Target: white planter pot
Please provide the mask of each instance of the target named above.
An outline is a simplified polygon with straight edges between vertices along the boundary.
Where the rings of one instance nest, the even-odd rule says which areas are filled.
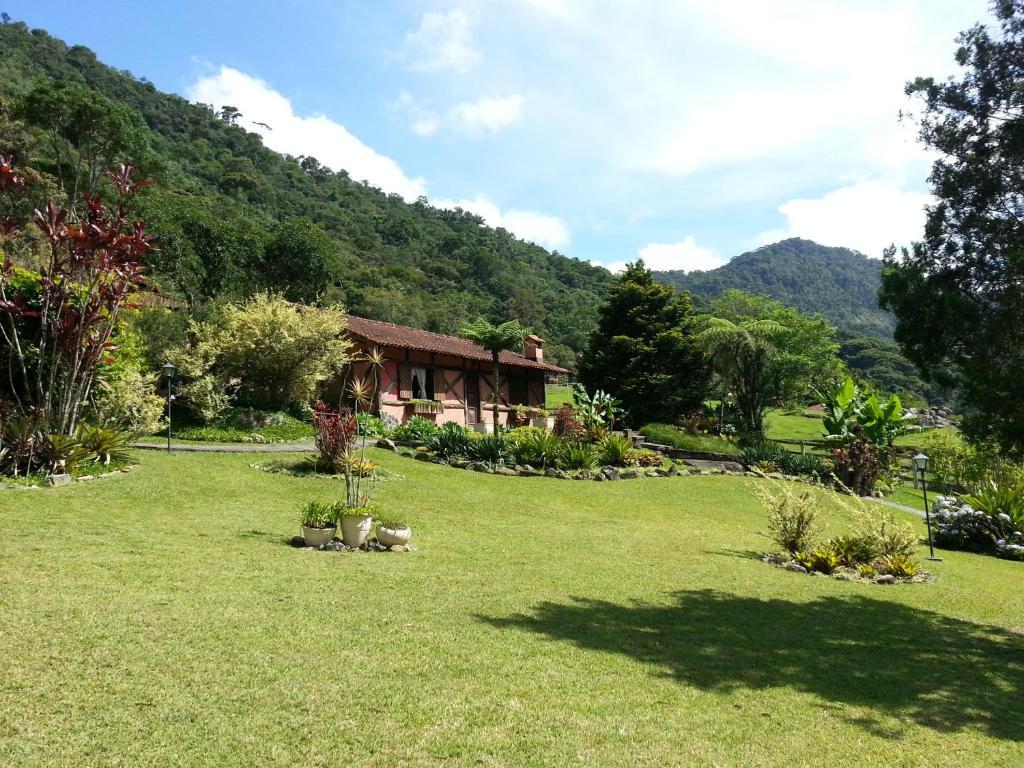
[[[330,543],[333,539],[336,533],[336,527],[324,528],[315,528],[303,526],[303,535],[306,546],[319,547]]]
[[[342,540],[347,547],[353,548],[362,546],[367,540],[372,527],[372,516],[368,514],[346,514],[341,518]]]
[[[550,420],[552,424],[549,424],[549,419],[546,417],[534,417],[530,419],[530,426],[542,429],[547,429],[553,426],[553,419]]]
[[[376,534],[377,540],[382,544],[389,547],[396,545],[405,546],[411,540],[412,532],[410,527],[406,526],[395,528],[390,528],[383,526],[378,526]]]
[[[492,418],[489,411],[487,421],[481,421],[473,425],[473,430],[476,432],[489,435],[494,433],[494,427]]]

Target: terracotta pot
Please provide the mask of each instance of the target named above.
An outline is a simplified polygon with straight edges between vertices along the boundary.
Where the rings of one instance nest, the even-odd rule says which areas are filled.
[[[347,547],[353,548],[362,546],[366,542],[372,527],[372,515],[366,514],[346,514],[341,518],[342,540]]]
[[[303,526],[303,535],[306,546],[318,547],[330,543],[333,539],[336,533],[336,527],[324,528],[316,528]]]
[[[396,528],[390,528],[382,525],[377,527],[376,536],[378,541],[385,546],[391,546],[398,545],[402,546],[407,545],[411,539],[412,533],[411,528],[407,526],[403,526]]]

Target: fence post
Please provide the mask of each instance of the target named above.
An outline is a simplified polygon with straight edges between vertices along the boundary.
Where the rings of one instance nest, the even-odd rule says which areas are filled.
[[[805,442],[802,438],[800,441],[801,455],[805,455]]]

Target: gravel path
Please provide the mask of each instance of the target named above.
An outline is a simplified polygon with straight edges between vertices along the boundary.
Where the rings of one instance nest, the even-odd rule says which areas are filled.
[[[220,453],[261,453],[312,452],[316,450],[315,445],[306,443],[278,443],[256,444],[221,444],[215,443],[193,444],[177,444],[172,442],[171,451],[194,452],[201,453],[205,452]],[[167,450],[166,443],[133,443],[134,448],[153,450]]]
[[[924,518],[926,513],[921,509],[917,509],[884,499],[880,499],[872,497],[860,497],[864,500],[884,505],[894,509],[896,509],[911,513],[919,517]]]

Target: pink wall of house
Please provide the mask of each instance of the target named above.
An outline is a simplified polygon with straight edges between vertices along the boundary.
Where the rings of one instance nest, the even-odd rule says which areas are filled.
[[[419,414],[438,423],[452,422],[467,425],[466,380],[476,380],[479,396],[478,415],[470,421],[491,422],[490,364],[451,356],[388,347],[384,349],[385,362],[380,373],[380,387],[377,402],[377,409],[381,415],[390,415],[401,423],[408,421],[416,412],[414,406],[401,397],[401,379],[400,366],[404,364],[423,369],[432,379],[434,399],[443,402],[444,412],[436,414]],[[528,377],[532,378],[532,385],[525,388],[529,394],[528,404],[535,407],[543,407],[543,372],[502,366],[500,391],[502,403],[500,407],[500,421],[504,424],[508,422],[511,377]],[[366,365],[356,365],[355,376],[367,376]]]

